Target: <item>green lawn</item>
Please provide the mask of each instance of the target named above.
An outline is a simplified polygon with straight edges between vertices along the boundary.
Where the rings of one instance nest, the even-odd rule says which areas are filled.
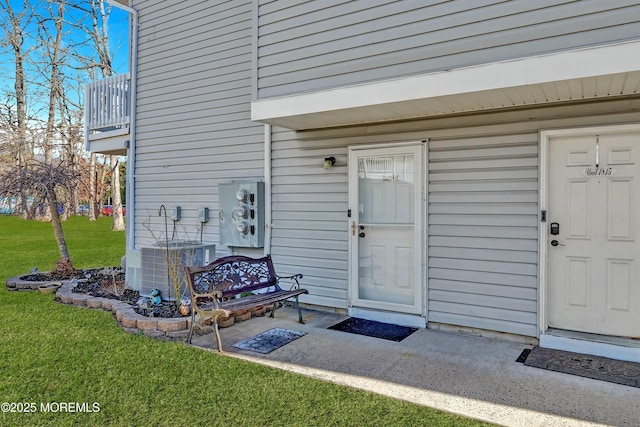
[[[1,284],[0,289],[0,402],[15,403],[10,409],[35,412],[4,412],[8,408],[3,404],[0,420],[1,426],[57,425],[185,426],[189,425],[250,426],[296,425],[385,426],[456,426],[485,425],[475,421],[400,401],[296,375],[190,347],[181,342],[169,342],[126,333],[117,325],[111,313],[63,305],[37,292],[10,292]],[[51,270],[59,256],[50,224],[3,216],[0,220],[0,280],[25,273],[35,266],[42,271]],[[90,223],[86,217],[71,217],[64,225],[70,253],[76,268],[119,265],[124,250],[125,232],[111,232],[109,217]],[[60,412],[60,407],[67,402],[87,403],[94,412]],[[51,403],[50,412],[42,412]]]

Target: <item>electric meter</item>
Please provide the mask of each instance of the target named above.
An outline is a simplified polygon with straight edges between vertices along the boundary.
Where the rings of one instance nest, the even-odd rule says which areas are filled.
[[[242,204],[233,208],[233,212],[232,215],[235,220],[244,219],[248,218],[248,216],[249,210],[247,205],[246,204]]]
[[[239,221],[237,222],[236,223],[236,229],[239,233],[243,234],[247,234],[249,230],[249,226],[247,221]]]
[[[218,184],[219,204],[219,210],[220,244],[234,247],[263,247],[265,226],[264,217],[264,182],[248,182],[242,183],[234,182]]]

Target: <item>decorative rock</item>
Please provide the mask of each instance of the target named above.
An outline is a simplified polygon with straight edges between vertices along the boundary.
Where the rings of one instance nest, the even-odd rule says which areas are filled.
[[[123,310],[123,314],[121,318],[121,323],[123,327],[130,327],[132,328],[137,327],[137,321],[138,319],[130,313],[124,312]],[[120,311],[117,312],[120,313]]]
[[[68,294],[64,293],[59,293],[58,292],[57,297],[60,298],[60,301],[65,304],[73,304],[73,295]]]
[[[260,306],[251,311],[252,315],[252,316],[257,317],[264,316],[264,315],[266,312],[266,307],[264,306]]]
[[[153,330],[157,330],[158,328],[158,319],[145,317],[145,316],[136,315],[137,318],[136,323],[136,327],[141,330],[146,331]]]
[[[87,300],[91,297],[83,294],[75,294],[72,298],[73,304],[77,306],[86,306],[87,304]]]
[[[245,312],[241,312],[235,315],[235,321],[238,322],[244,321],[247,320],[251,318],[251,312],[249,311],[243,311]]]
[[[225,320],[222,320],[222,318],[218,321],[218,325],[220,328],[224,328],[232,326],[235,322],[235,318],[232,316],[228,317],[223,319]]]
[[[118,301],[116,301],[111,304],[111,311],[115,313],[118,311],[123,310],[132,310],[131,306],[128,304]]]
[[[108,311],[112,311],[113,303],[116,301],[108,298],[105,298],[102,303],[102,309]]]
[[[101,298],[90,298],[86,300],[86,306],[90,308],[99,309],[97,308],[102,308],[103,303],[103,299]]]
[[[187,329],[187,323],[186,319],[182,318],[173,318],[169,319],[159,319],[157,322],[157,330],[165,332],[173,332]]]

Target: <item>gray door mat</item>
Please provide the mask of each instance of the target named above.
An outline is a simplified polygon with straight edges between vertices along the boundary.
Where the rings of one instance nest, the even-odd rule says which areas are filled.
[[[308,333],[280,328],[273,328],[258,335],[245,339],[234,344],[232,346],[239,349],[247,350],[265,354],[267,354],[303,336]]]
[[[528,366],[565,373],[634,387],[640,388],[640,363],[616,360],[604,357],[583,354],[537,347],[524,350],[517,360]]]

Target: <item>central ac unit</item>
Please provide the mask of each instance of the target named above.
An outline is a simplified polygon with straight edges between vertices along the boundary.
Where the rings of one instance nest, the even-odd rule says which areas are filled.
[[[191,241],[169,241],[168,245],[164,243],[150,247],[141,247],[141,278],[139,291],[141,295],[148,296],[154,288],[160,289],[163,299],[175,298],[173,285],[169,282],[179,281],[181,285],[181,290],[183,294],[188,296],[188,290],[184,274],[183,267],[205,265],[216,259],[214,244],[203,244]]]

